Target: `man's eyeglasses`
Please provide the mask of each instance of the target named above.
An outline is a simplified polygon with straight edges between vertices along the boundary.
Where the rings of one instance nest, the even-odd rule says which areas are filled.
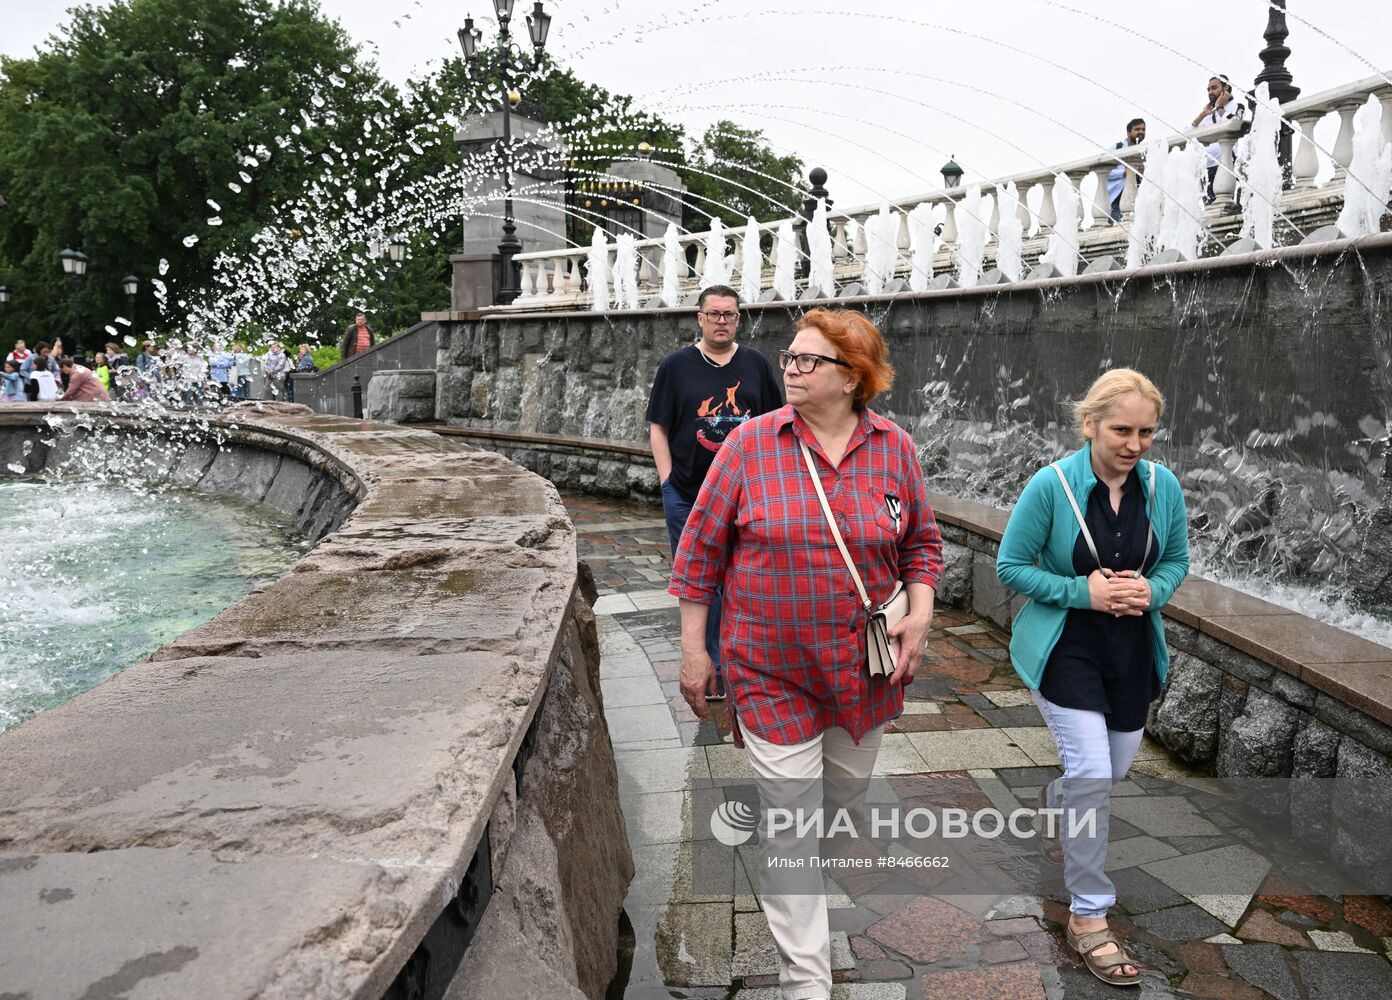
[[[710,322],[715,323],[733,323],[737,321],[739,313],[735,312],[724,311],[720,312],[710,311],[699,313]]]
[[[804,374],[809,374],[815,371],[820,362],[826,362],[848,368],[853,366],[841,359],[813,353],[800,353],[796,354],[785,350],[778,352],[778,362],[780,370],[786,370],[790,364],[795,364],[798,372]]]

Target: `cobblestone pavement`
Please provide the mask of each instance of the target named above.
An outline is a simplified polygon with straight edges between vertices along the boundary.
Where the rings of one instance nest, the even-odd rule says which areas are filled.
[[[1095,980],[1063,943],[1066,895],[985,894],[954,871],[922,879],[913,895],[881,893],[864,883],[848,896],[828,890],[837,998],[844,1000],[968,1000],[972,998],[1209,997],[1225,1000],[1385,1000],[1392,995],[1392,910],[1377,898],[1297,895],[1242,841],[1256,842],[1201,792],[1190,807],[1178,798],[1198,777],[1147,739],[1127,780],[1115,789],[1108,867],[1120,897],[1111,921],[1145,972],[1140,991],[1124,991]],[[679,694],[678,620],[675,600],[664,592],[671,560],[660,509],[566,496],[579,533],[580,557],[592,566],[601,597],[596,605],[602,654],[602,686],[637,873],[625,906],[635,934],[631,968],[612,997],[777,999],[776,961],[771,938],[746,871],[736,871],[731,892],[713,893],[693,883],[693,853],[707,819],[692,820],[692,791],[725,780],[753,780],[742,751],[731,744],[723,705],[710,722],[698,722]],[[1008,661],[1004,635],[961,611],[939,609],[928,644],[927,662],[906,694],[906,713],[888,727],[876,768],[903,798],[941,799],[944,782],[957,788],[952,800],[993,804],[1004,812],[1033,802],[1039,786],[1059,773],[1053,742]],[[1223,871],[1222,894],[1202,894],[1173,867],[1181,852],[1189,863],[1208,858]]]

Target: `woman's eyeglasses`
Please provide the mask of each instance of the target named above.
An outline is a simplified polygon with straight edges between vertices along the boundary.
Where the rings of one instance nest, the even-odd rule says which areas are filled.
[[[785,371],[791,364],[795,364],[798,372],[804,374],[809,374],[815,371],[820,362],[825,362],[849,368],[850,364],[841,359],[819,354],[809,353],[793,353],[785,350],[778,352],[778,361],[779,369]]]

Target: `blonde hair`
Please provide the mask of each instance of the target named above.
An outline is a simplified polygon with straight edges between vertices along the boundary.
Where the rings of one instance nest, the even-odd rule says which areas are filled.
[[[1085,419],[1091,417],[1095,422],[1108,415],[1117,399],[1130,393],[1137,393],[1156,406],[1157,422],[1164,410],[1164,398],[1156,386],[1144,375],[1130,368],[1117,368],[1105,372],[1096,379],[1083,398],[1072,403],[1073,414],[1077,431],[1082,436]]]

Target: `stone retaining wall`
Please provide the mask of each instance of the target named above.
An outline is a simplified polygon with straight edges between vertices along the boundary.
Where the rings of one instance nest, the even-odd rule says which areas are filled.
[[[121,435],[105,444],[186,437],[187,446],[113,448],[182,486],[237,495],[281,509],[319,542],[290,572],[86,694],[0,735],[0,987],[32,999],[91,995],[325,998],[602,996],[616,968],[618,917],[632,869],[600,695],[592,589],[577,567],[574,530],[553,487],[499,457],[431,433],[311,414],[302,407],[248,404],[200,428],[173,416],[165,426],[135,414],[85,405],[56,409],[89,427],[70,437],[40,424],[48,409],[17,405],[0,410],[0,457],[33,472],[74,462],[86,434]]]

